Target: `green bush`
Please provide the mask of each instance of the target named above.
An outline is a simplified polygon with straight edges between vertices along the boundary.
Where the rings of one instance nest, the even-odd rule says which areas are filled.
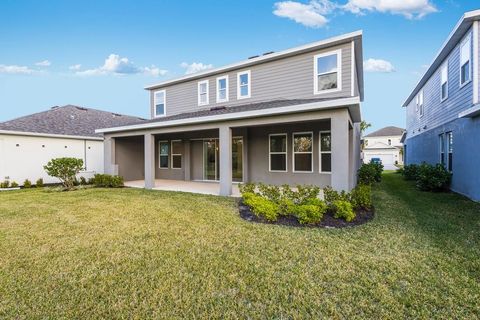
[[[5,181],[0,183],[0,188],[9,188],[10,184],[9,180],[5,180]]]
[[[44,182],[42,178],[39,178],[36,182],[36,187],[41,188],[39,187],[44,187]]]
[[[80,182],[79,180],[80,185],[84,185],[83,186],[88,184],[88,182],[85,177],[81,176],[80,178]]]
[[[253,183],[244,183],[239,185],[239,190],[241,194],[248,193],[255,193],[256,185]]]
[[[416,183],[417,188],[423,191],[443,191],[447,190],[450,184],[451,178],[451,173],[446,170],[444,166],[440,164],[432,165],[426,163],[422,163],[418,168]]]
[[[356,209],[359,209],[370,210],[372,206],[371,191],[371,187],[372,186],[359,184],[352,190],[351,195],[351,202],[352,206]]]
[[[92,184],[96,187],[117,188],[122,187],[124,186],[124,182],[123,178],[124,177],[105,174],[95,174],[93,178],[89,181],[91,185]]]
[[[351,195],[348,193],[344,191],[339,192],[335,190],[332,187],[328,186],[323,189],[324,197],[324,199],[327,205],[330,209],[333,209],[333,203],[338,200],[340,200],[350,202],[351,200]]]
[[[65,158],[59,158],[53,159],[47,163],[44,167],[45,170],[50,176],[58,178],[61,182],[65,189],[69,190],[73,188],[76,179],[76,175],[83,169],[83,161],[82,159],[63,157]]]
[[[319,200],[318,201],[314,201],[310,204],[299,205],[295,207],[295,215],[301,224],[313,224],[318,223],[322,220],[323,216],[327,210],[327,205],[323,201]]]
[[[261,183],[259,183],[258,186],[259,194],[264,197],[271,201],[276,202],[278,203],[281,197],[281,192],[279,187],[274,185],[269,185]]]
[[[26,179],[23,183],[23,188],[31,188],[32,186],[32,184],[30,180],[28,179]]]
[[[276,221],[278,218],[279,206],[272,201],[265,198],[259,195],[252,193],[247,193],[243,195],[244,199],[244,203],[250,207],[255,215],[263,217],[269,221]]]
[[[406,180],[416,180],[418,175],[419,167],[419,166],[415,164],[412,164],[404,166],[400,173],[403,175]]]
[[[287,197],[283,197],[279,200],[278,204],[279,206],[279,215],[286,216],[291,215],[295,215],[295,209],[296,205],[293,200]]]
[[[334,217],[337,218],[342,218],[346,220],[347,222],[351,222],[355,217],[356,215],[354,211],[351,203],[346,201],[341,200],[337,200],[333,202],[334,213]]]
[[[13,188],[18,188],[19,186],[17,182],[13,181],[12,183],[11,181],[10,187]]]
[[[380,163],[369,162],[371,163],[363,164],[357,172],[358,176],[358,183],[361,184],[371,185],[376,182],[380,182],[381,181],[381,177],[383,170],[383,165]]]

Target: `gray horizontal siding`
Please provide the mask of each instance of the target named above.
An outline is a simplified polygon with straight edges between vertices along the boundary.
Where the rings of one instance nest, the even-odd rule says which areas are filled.
[[[445,123],[458,118],[458,114],[472,106],[473,100],[473,88],[472,81],[460,88],[460,44],[459,42],[449,55],[443,62],[448,61],[448,98],[441,102],[441,67],[437,70],[427,82],[423,88],[424,94],[424,114],[421,118],[416,110],[416,99],[412,99],[407,108],[407,133],[408,137],[412,137],[421,133],[437,127]]]
[[[351,42],[345,44],[317,51],[302,54],[228,72],[204,78],[176,84],[155,90],[166,90],[166,103],[167,115],[203,110],[218,106],[231,106],[269,100],[285,98],[292,99],[298,98],[333,97],[343,97],[351,95],[351,82],[352,78],[351,71]],[[337,92],[318,95],[314,95],[314,64],[313,55],[338,49],[342,49],[342,90]],[[251,70],[251,98],[237,100],[237,72]],[[216,104],[216,78],[225,75],[229,76],[229,102]],[[198,106],[197,86],[198,82],[209,79],[209,106]],[[151,91],[151,111],[153,117],[153,95],[154,91]]]

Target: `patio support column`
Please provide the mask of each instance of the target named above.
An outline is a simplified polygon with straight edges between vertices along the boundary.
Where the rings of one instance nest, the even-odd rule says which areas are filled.
[[[232,191],[232,131],[230,127],[226,126],[219,127],[219,140],[220,162],[220,195],[225,196],[231,195]]]
[[[349,131],[348,113],[346,109],[339,111],[332,115],[331,122],[331,139],[332,159],[331,161],[332,165],[331,180],[332,188],[338,191],[345,190],[350,190],[349,185]]]
[[[145,171],[145,189],[153,189],[155,186],[155,137],[151,134],[144,134],[144,154],[145,168],[144,173]]]
[[[191,179],[191,162],[190,157],[191,159],[191,153],[190,140],[185,140],[184,143],[184,180],[186,181],[190,181]]]
[[[248,154],[248,128],[244,128],[243,133],[243,152],[242,156],[243,174],[243,182],[245,183],[249,182],[249,179],[248,174],[249,170],[248,165],[249,165]]]
[[[115,138],[111,137],[105,137],[103,147],[104,145],[104,173],[107,174],[114,175],[118,175],[118,168],[115,163],[116,163],[115,154]]]

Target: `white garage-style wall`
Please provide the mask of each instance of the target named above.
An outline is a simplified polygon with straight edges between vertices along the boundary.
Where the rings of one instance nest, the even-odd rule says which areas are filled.
[[[79,175],[87,178],[91,177],[96,173],[103,173],[103,141],[101,138],[79,137],[56,136],[52,135],[48,136],[9,134],[0,134],[0,181],[6,180],[18,182],[21,186],[26,178],[34,183],[38,178],[43,178],[45,183],[59,183],[58,179],[48,176],[43,167],[49,161],[54,158],[65,157],[81,158],[84,162],[85,170]]]

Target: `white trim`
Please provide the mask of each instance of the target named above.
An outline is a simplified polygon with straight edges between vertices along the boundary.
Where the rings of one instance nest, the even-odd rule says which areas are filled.
[[[229,76],[227,75],[223,76],[221,76],[216,78],[216,103],[221,103],[228,102],[229,100]],[[226,95],[224,96],[227,98],[223,99],[220,99],[220,92],[219,81],[225,79],[226,81],[226,86],[225,91]]]
[[[237,98],[238,100],[251,98],[252,92],[251,94],[252,86],[251,72],[250,70],[247,70],[243,71],[237,72]],[[246,74],[248,75],[248,85],[247,83],[248,91],[248,95],[246,96],[241,96],[241,90],[240,92],[241,87],[240,80],[240,76]]]
[[[480,28],[480,24],[478,20],[473,22],[473,37],[472,35],[473,41],[473,58],[472,56],[473,64],[472,62],[473,68],[473,104],[477,104],[479,101],[479,92],[480,88],[479,81],[479,61],[480,56],[479,45],[480,38],[479,37]]]
[[[155,118],[162,117],[166,116],[167,112],[166,97],[166,90],[157,90],[153,92],[153,113]],[[164,114],[159,115],[155,112],[157,111],[156,108],[157,103],[156,102],[156,94],[162,92],[163,92],[163,96]]]
[[[321,155],[324,154],[332,154],[332,149],[329,150],[331,151],[322,151],[321,144],[321,137],[322,133],[330,133],[331,141],[332,143],[332,138],[331,134],[332,134],[331,130],[322,130],[324,131],[319,131],[319,169],[319,173],[326,174],[330,174],[333,172],[329,171],[322,171],[322,159]]]
[[[351,43],[351,96],[353,97],[355,94],[355,43],[353,40]]]
[[[360,104],[360,98],[358,96],[354,97],[342,98],[323,101],[303,104],[259,110],[246,111],[220,115],[197,117],[185,119],[173,120],[132,125],[119,127],[97,129],[95,133],[102,133],[119,132],[128,130],[145,129],[158,128],[191,124],[197,124],[201,123],[243,119],[250,118],[256,118],[262,116],[280,115],[283,114],[294,113],[324,109],[331,109],[341,107],[347,107],[350,105],[355,105]]]
[[[205,106],[209,104],[209,80],[207,79],[208,80],[199,81],[197,84],[197,92],[198,106]],[[205,91],[206,97],[206,102],[201,102],[201,95],[200,88],[202,84],[206,84],[206,93]]]
[[[182,162],[181,165],[179,168],[174,167],[174,163],[173,158],[175,156],[180,156],[181,158],[181,163],[183,159],[183,155],[181,154],[174,154],[173,151],[173,143],[176,142],[182,142],[181,138],[176,140],[171,140],[170,143],[170,151],[171,169],[174,170],[181,170],[182,168]]]
[[[294,173],[313,173],[314,171],[313,167],[314,161],[313,162],[314,142],[314,136],[313,131],[308,131],[306,132],[293,132],[292,135],[292,166],[293,164],[292,171]],[[295,144],[295,135],[306,135],[306,133],[310,135],[312,140],[311,149],[313,149],[309,152],[296,152],[294,142]],[[295,170],[295,154],[310,154],[311,156],[311,170],[309,171],[299,171]]]
[[[360,30],[330,38],[315,42],[266,55],[258,56],[260,57],[245,60],[217,68],[204,71],[165,81],[144,87],[144,89],[150,90],[171,84],[215,74],[249,66],[276,59],[286,56],[302,52],[303,51],[311,51],[315,49],[321,49],[324,47],[329,47],[334,44],[347,41],[349,39],[362,36],[363,32]]]
[[[342,90],[342,52],[341,48],[336,50],[330,51],[315,55],[313,58],[314,60],[314,71],[313,69],[314,75],[314,90],[313,94],[316,95],[337,92]],[[318,63],[318,59],[324,57],[332,55],[337,55],[337,66],[336,70],[337,76],[337,88],[334,89],[318,90],[318,78],[319,74],[317,73]],[[334,72],[324,73],[325,74],[329,74]]]
[[[448,73],[449,71],[449,67],[448,58],[440,68],[440,98],[441,102],[442,102],[448,99],[449,95],[449,77]],[[446,95],[444,98],[442,97],[443,91],[443,84],[442,80],[443,74],[443,69],[446,68],[446,82],[447,90]]]
[[[418,106],[419,116],[420,118],[424,116],[425,112],[425,104],[424,89],[421,89],[418,94]]]
[[[459,87],[462,88],[472,81],[472,36],[470,32],[464,36],[460,42],[459,51]],[[462,65],[461,57],[462,55],[462,48],[466,43],[467,42],[471,43],[468,49],[469,59],[468,57],[469,71],[469,79],[463,83],[462,82],[462,67],[465,63]]]
[[[44,133],[24,132],[18,131],[0,130],[0,135],[8,135],[29,136],[39,137],[56,138],[70,139],[83,140],[87,140],[102,141],[105,139],[102,137],[78,136],[71,135],[51,134]]]
[[[159,156],[158,159],[159,163],[158,164],[159,169],[168,170],[170,167],[170,161],[169,157],[170,153],[170,145],[168,144],[168,140],[162,140],[158,141],[158,152]],[[165,154],[162,155],[161,152],[161,146],[159,146],[163,143],[166,143],[169,149],[168,152],[167,156],[166,154],[168,160],[167,167],[162,167],[161,164],[161,156],[165,156]]]
[[[288,172],[288,134],[286,133],[278,133],[274,134],[269,134],[268,142],[269,158],[269,172],[284,172],[282,173]],[[270,140],[272,136],[285,136],[286,144],[285,148],[285,152],[273,152],[272,154],[271,147],[271,140]],[[285,154],[285,170],[272,170],[271,167],[271,155],[273,154]]]

